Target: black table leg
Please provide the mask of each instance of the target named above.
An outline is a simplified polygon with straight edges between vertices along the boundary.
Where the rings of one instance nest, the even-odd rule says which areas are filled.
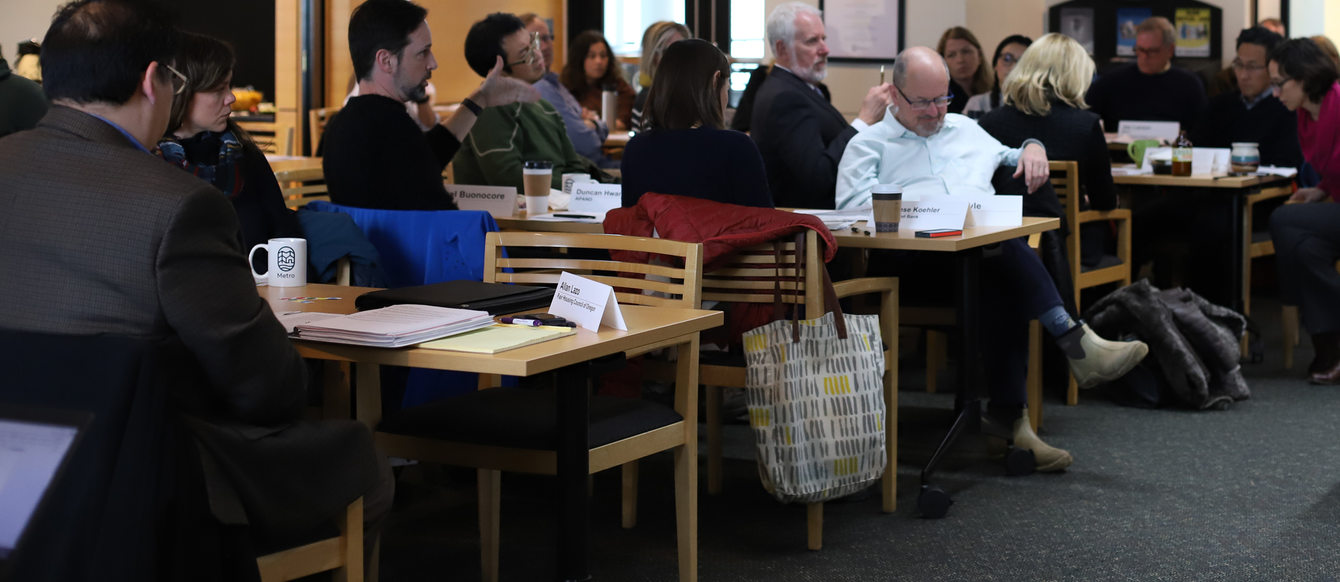
[[[564,367],[556,371],[557,409],[560,440],[557,447],[557,471],[558,483],[556,543],[557,579],[563,581],[581,581],[592,580],[589,571],[589,505],[587,478],[589,474],[588,453],[589,402],[588,397],[589,362]]]
[[[921,485],[925,489],[932,474],[963,432],[979,432],[981,424],[980,392],[982,384],[981,355],[979,288],[979,270],[983,252],[980,247],[956,253],[959,270],[956,294],[958,317],[962,343],[960,370],[955,400],[956,417],[954,422],[921,474]]]
[[[1230,219],[1234,236],[1231,246],[1231,265],[1230,269],[1232,285],[1232,290],[1230,294],[1230,307],[1239,313],[1244,313],[1245,305],[1245,290],[1251,281],[1245,281],[1245,272],[1244,263],[1246,259],[1246,247],[1250,242],[1249,238],[1251,233],[1245,232],[1244,214],[1247,192],[1240,190],[1227,198],[1230,205]]]

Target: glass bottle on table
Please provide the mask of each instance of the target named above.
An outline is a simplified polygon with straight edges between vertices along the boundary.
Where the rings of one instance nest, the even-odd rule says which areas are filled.
[[[1192,144],[1186,134],[1186,130],[1182,130],[1174,143],[1172,153],[1172,175],[1186,177],[1191,175],[1192,161]]]

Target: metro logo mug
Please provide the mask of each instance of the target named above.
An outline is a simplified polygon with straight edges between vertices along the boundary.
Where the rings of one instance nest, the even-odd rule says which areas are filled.
[[[265,249],[268,255],[267,270],[264,274],[256,273],[253,266],[251,270],[258,284],[263,282],[276,287],[292,287],[305,286],[307,282],[307,241],[302,238],[272,238],[265,244],[254,245],[248,256],[248,264],[254,266],[254,253],[260,249]]]

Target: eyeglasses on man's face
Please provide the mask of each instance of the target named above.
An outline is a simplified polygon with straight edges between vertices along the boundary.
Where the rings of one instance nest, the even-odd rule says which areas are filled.
[[[1240,71],[1255,72],[1263,70],[1267,68],[1266,65],[1250,63],[1245,63],[1240,60],[1236,59],[1231,63],[1231,67],[1236,71]]]
[[[542,59],[540,32],[532,32],[530,35],[530,41],[520,53],[518,60],[507,63],[508,66],[527,65],[533,65],[537,63]]]
[[[1137,53],[1145,55],[1150,56],[1158,54],[1165,48],[1161,45],[1156,47],[1138,47],[1138,46],[1134,49]]]
[[[173,76],[174,96],[178,96],[184,93],[189,82],[189,79],[183,74],[170,65],[165,64],[163,65]]]
[[[952,92],[940,97],[925,99],[909,99],[901,87],[898,87],[895,83],[894,87],[898,89],[898,93],[908,105],[914,109],[918,109],[923,110],[935,107],[947,107],[954,97]]]

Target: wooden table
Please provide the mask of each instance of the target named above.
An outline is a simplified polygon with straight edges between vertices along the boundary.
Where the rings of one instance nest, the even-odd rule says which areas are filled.
[[[1293,178],[1271,175],[1225,176],[1195,175],[1184,177],[1165,175],[1144,174],[1140,175],[1114,175],[1113,180],[1116,185],[1131,187],[1127,191],[1137,195],[1144,195],[1150,192],[1158,192],[1160,188],[1183,189],[1198,189],[1222,194],[1228,196],[1233,244],[1229,245],[1232,265],[1231,281],[1235,282],[1231,288],[1228,307],[1242,313],[1250,311],[1245,298],[1249,296],[1250,279],[1246,274],[1250,272],[1251,214],[1245,211],[1249,201],[1254,202],[1266,199],[1286,196],[1292,193]],[[1132,167],[1128,164],[1114,167]]]
[[[391,365],[492,374],[528,376],[555,371],[561,397],[558,404],[561,441],[558,451],[559,500],[557,538],[558,580],[589,580],[589,502],[586,483],[589,472],[588,437],[587,362],[653,345],[681,346],[676,389],[697,392],[698,332],[722,325],[724,317],[721,311],[621,305],[628,331],[603,328],[594,333],[579,327],[576,334],[491,355],[425,349],[414,347],[393,349],[293,340],[302,357],[355,364],[358,387],[380,385],[378,365]],[[682,417],[674,461],[686,467],[689,483],[675,503],[686,508],[690,523],[677,523],[680,581],[696,580],[697,534],[697,398],[689,398],[686,405],[675,407]],[[257,289],[276,311],[352,312],[354,297],[372,289],[319,284],[302,287],[261,287]],[[357,391],[357,418],[375,428],[381,417],[380,401],[370,396],[376,391]],[[301,303],[284,297],[336,297],[340,300]],[[349,409],[348,395],[343,397],[344,411]]]
[[[979,295],[979,270],[985,246],[1059,228],[1059,218],[1024,217],[1022,225],[1013,227],[965,227],[962,235],[932,239],[915,237],[913,229],[903,229],[896,233],[864,233],[865,223],[858,223],[859,234],[847,229],[834,232],[839,247],[952,253],[957,263],[957,284],[955,293],[962,344],[963,373],[959,374],[959,385],[955,401],[956,418],[944,438],[921,473],[921,491],[917,504],[924,517],[940,517],[947,511],[950,501],[948,493],[930,483],[929,479],[963,432],[980,432],[981,423],[980,391],[984,385],[984,374],[980,367],[982,346]]]
[[[266,157],[273,171],[277,172],[279,171],[299,169],[322,169],[322,157],[287,156],[271,154],[267,154]]]
[[[494,215],[495,221],[501,230],[510,231],[542,232],[577,233],[592,233],[599,234],[604,233],[603,224],[599,222],[558,221],[542,220],[532,220],[522,216],[517,216],[501,218]]]

